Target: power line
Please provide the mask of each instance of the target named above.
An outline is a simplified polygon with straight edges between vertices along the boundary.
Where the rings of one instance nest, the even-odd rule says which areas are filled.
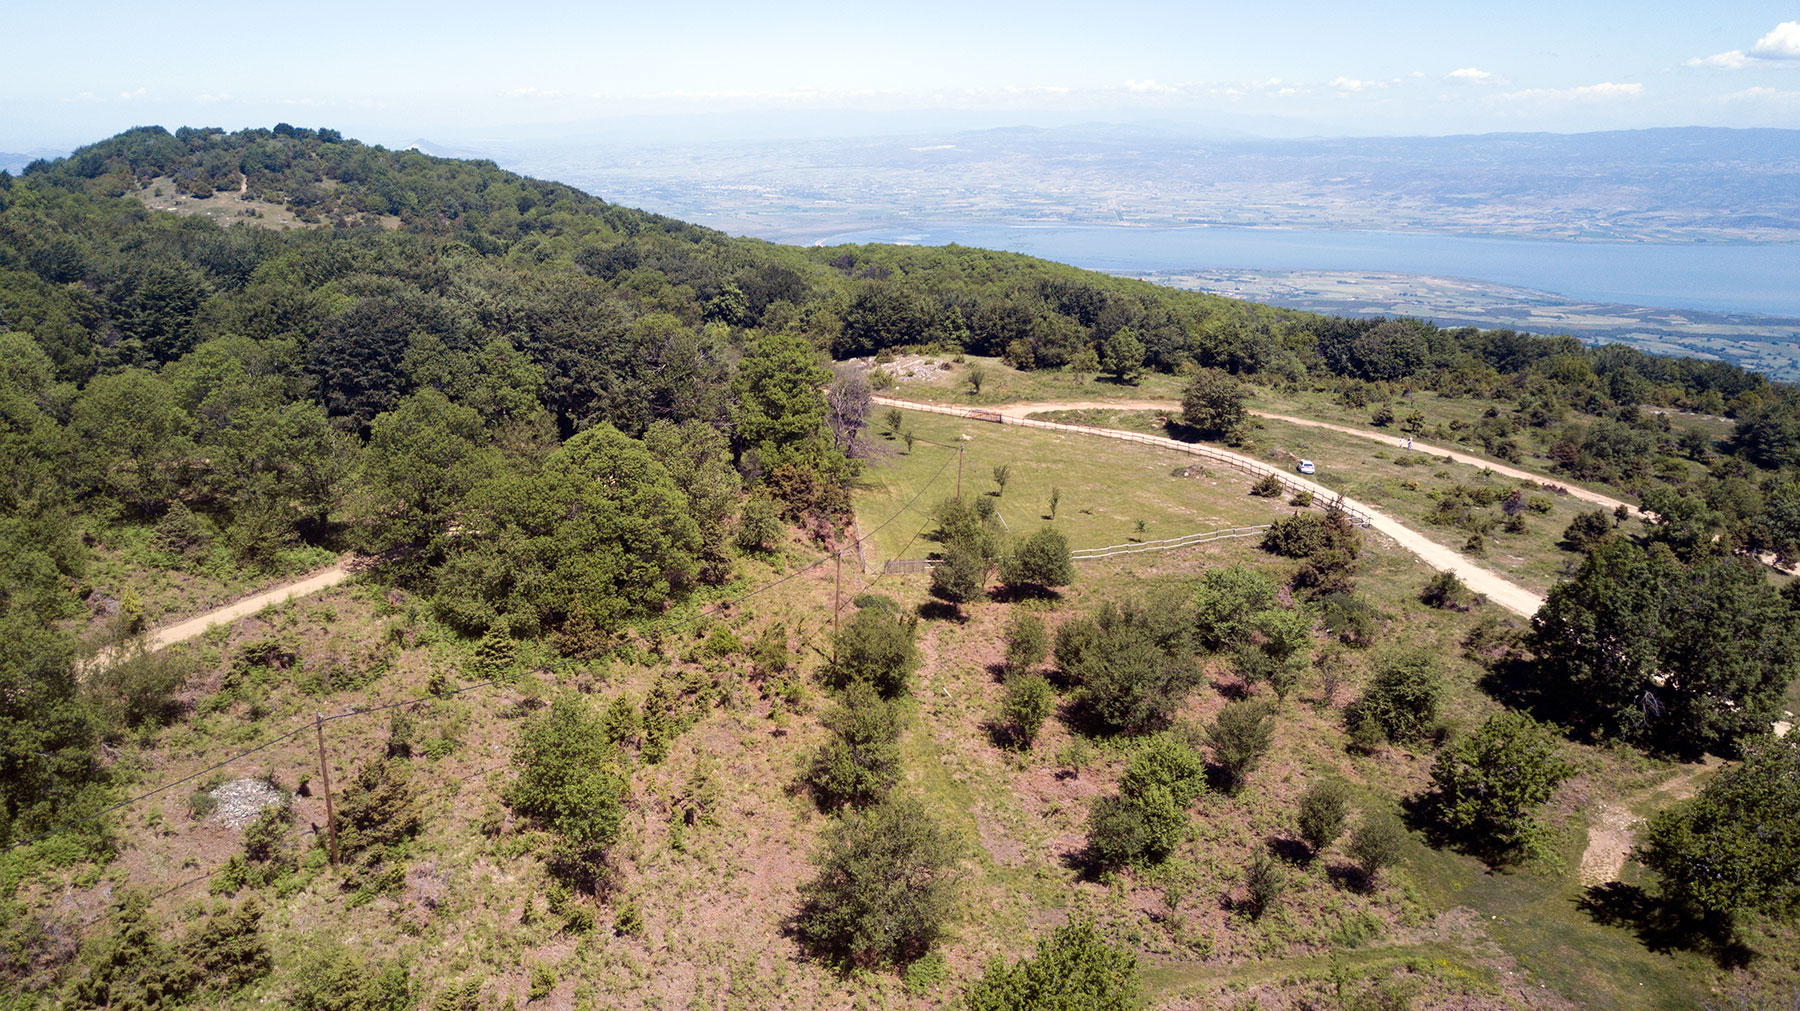
[[[112,805],[92,814],[60,825],[32,838],[11,844],[7,847],[8,851],[38,842],[64,831],[90,822],[143,800],[197,779],[250,755],[255,754],[302,733],[307,728],[303,726],[255,747],[234,755],[195,773]]]

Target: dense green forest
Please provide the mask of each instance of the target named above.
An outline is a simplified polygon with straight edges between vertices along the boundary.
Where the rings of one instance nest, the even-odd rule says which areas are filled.
[[[370,556],[375,579],[427,600],[436,621],[486,645],[528,639],[569,658],[606,655],[632,626],[733,584],[737,559],[779,538],[784,521],[824,544],[847,515],[868,408],[867,380],[830,362],[910,348],[1001,357],[1019,369],[1236,375],[1268,386],[1321,388],[1360,408],[1420,390],[1505,402],[1462,436],[1502,460],[1535,438],[1570,478],[1614,483],[1663,516],[1663,554],[1605,545],[1553,602],[1552,620],[1586,628],[1607,615],[1606,565],[1663,609],[1707,595],[1747,599],[1750,640],[1789,617],[1729,553],[1800,554],[1800,392],[1731,366],[1504,331],[1449,330],[1410,320],[1357,321],[1268,308],[976,249],[872,246],[802,249],[729,236],[476,163],[366,146],[327,130],[136,129],[0,180],[0,572],[0,841],[10,848],[0,895],[7,922],[0,978],[26,978],[55,946],[11,894],[37,864],[103,859],[116,845],[103,809],[117,796],[115,764],[101,750],[128,730],[173,718],[167,672],[148,662],[81,677],[77,657],[102,646],[79,628],[96,544],[122,529],[141,531],[152,556],[171,569],[288,573],[341,550]],[[170,947],[132,919],[89,964],[167,963],[195,976],[132,982],[138,988],[225,987],[245,971],[201,935],[238,936],[242,923],[208,920]],[[559,833],[557,860],[592,871],[609,830],[569,794],[611,791],[607,782],[532,781],[529,760],[511,804]],[[1138,649],[1155,612],[1109,612],[1056,638],[1059,662]],[[1746,723],[1695,701],[1688,737],[1636,736],[1669,749],[1735,749]],[[1126,794],[1096,824],[1098,850],[1124,862],[1146,847],[1139,798]],[[1758,655],[1734,667],[1761,716],[1777,704],[1789,667]],[[554,752],[596,715],[557,704],[533,745],[553,764],[587,762]],[[243,210],[232,223],[148,210],[140,196],[158,189]],[[1537,644],[1571,675],[1541,693],[1605,679],[1571,634]],[[980,542],[980,519],[949,516],[945,543],[994,567],[1003,553]],[[846,820],[845,836],[918,823],[892,800]],[[1632,740],[1635,698],[1605,696],[1589,722]],[[1127,698],[1094,717],[1127,730],[1156,721],[1158,700]],[[1665,410],[1729,416],[1735,429],[1724,441],[1681,427]],[[1026,741],[1042,721],[1048,689],[1033,682],[1015,704]],[[1615,632],[1678,653],[1680,624]],[[1166,805],[1198,781],[1185,765],[1148,788]],[[857,769],[830,771],[818,773],[845,797],[873,796]],[[837,718],[846,740],[882,711],[874,697]],[[892,636],[895,624],[871,607],[852,635]],[[271,229],[254,208],[291,211],[300,227]],[[122,640],[142,630],[128,603],[111,633]],[[82,1006],[124,1006],[106,991],[76,989]],[[1337,530],[1317,550],[1346,565]],[[1022,586],[1068,580],[1030,573],[1006,578]],[[1757,648],[1780,653],[1792,643],[1770,631]],[[893,950],[910,957],[930,942],[907,936]]]

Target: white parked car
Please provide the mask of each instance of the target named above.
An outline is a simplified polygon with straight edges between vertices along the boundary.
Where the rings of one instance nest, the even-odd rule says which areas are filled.
[[[1308,459],[1304,459],[1299,462],[1297,469],[1299,473],[1306,475],[1312,475],[1317,471],[1314,462]]]

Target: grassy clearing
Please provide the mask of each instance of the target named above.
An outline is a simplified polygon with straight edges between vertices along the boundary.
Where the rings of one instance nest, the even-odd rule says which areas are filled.
[[[895,382],[885,393],[898,397],[926,402],[978,405],[1041,401],[1163,399],[1179,399],[1186,380],[1172,375],[1146,372],[1133,385],[1116,382],[1112,377],[1089,374],[1078,375],[1064,370],[1016,370],[1000,359],[966,355],[898,355],[885,369]],[[978,394],[967,380],[973,369],[980,369],[985,377]]]
[[[910,454],[901,439],[875,439],[884,455],[868,467],[854,498],[859,521],[866,535],[925,488],[908,513],[876,532],[866,553],[872,567],[894,557],[924,558],[935,545],[917,534],[928,523],[931,507],[956,493],[956,445],[963,445],[962,478],[964,495],[995,493],[994,466],[1008,465],[1010,478],[1003,494],[993,501],[1011,531],[1022,534],[1052,522],[1076,549],[1171,537],[1228,527],[1262,524],[1291,510],[1278,501],[1248,496],[1249,478],[1233,469],[1213,467],[1202,477],[1173,476],[1201,461],[1175,451],[1066,433],[1050,433],[905,410],[902,431],[910,430],[917,439]],[[1051,519],[1050,498],[1053,489],[1061,489],[1055,516]]]
[[[1236,449],[1290,470],[1300,459],[1312,459],[1317,467],[1316,480],[1348,496],[1382,509],[1444,546],[1462,551],[1472,531],[1449,521],[1438,512],[1439,499],[1456,489],[1488,489],[1503,497],[1516,488],[1549,508],[1547,512],[1529,510],[1522,516],[1523,532],[1504,530],[1504,515],[1496,504],[1471,508],[1471,517],[1485,517],[1493,524],[1485,541],[1483,563],[1540,594],[1572,572],[1580,556],[1559,547],[1563,532],[1578,514],[1599,508],[1588,502],[1544,490],[1539,483],[1504,477],[1474,466],[1401,449],[1351,435],[1269,419],[1256,419]],[[1043,419],[1164,435],[1160,413],[1117,409],[1050,412]]]

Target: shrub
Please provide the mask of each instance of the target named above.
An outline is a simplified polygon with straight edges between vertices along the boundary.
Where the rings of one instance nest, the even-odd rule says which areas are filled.
[[[1425,584],[1419,595],[1419,600],[1428,606],[1443,609],[1466,611],[1471,605],[1471,593],[1454,572],[1446,571],[1437,574]]]
[[[1200,644],[1209,649],[1218,649],[1248,637],[1247,618],[1275,605],[1277,587],[1273,580],[1261,570],[1236,565],[1226,568],[1211,569],[1204,573],[1194,596],[1195,622]]]
[[[1274,735],[1268,708],[1260,703],[1247,701],[1228,702],[1207,730],[1207,742],[1212,750],[1214,761],[1221,770],[1227,789],[1234,793],[1241,788],[1244,779],[1266,753]]]
[[[949,971],[947,963],[941,953],[933,951],[909,964],[902,973],[902,986],[908,994],[916,996],[927,995],[942,985],[947,978]]]
[[[1326,630],[1344,644],[1357,649],[1364,649],[1374,644],[1379,632],[1380,613],[1365,600],[1351,592],[1335,591],[1320,595],[1317,601],[1321,622]]]
[[[1262,537],[1261,547],[1265,550],[1281,556],[1295,558],[1306,558],[1326,549],[1329,545],[1329,537],[1322,518],[1313,514],[1297,514],[1292,516],[1277,518]]]
[[[807,777],[821,805],[829,809],[845,805],[866,806],[884,797],[899,778],[901,756],[899,745],[899,713],[891,703],[881,697],[867,683],[855,682],[846,688],[842,702],[822,719],[833,735],[815,756]]]
[[[1265,474],[1251,486],[1250,495],[1267,498],[1276,498],[1283,494],[1284,488],[1283,484],[1279,478],[1272,474]]]
[[[1001,561],[1001,581],[1014,592],[1026,590],[1041,592],[1068,585],[1074,581],[1074,571],[1066,538],[1056,528],[1044,527],[1025,538]]]
[[[1035,954],[1009,967],[999,960],[990,963],[981,979],[970,988],[963,1000],[965,1011],[1136,1011],[1144,1005],[1136,958],[1129,945],[1111,943],[1102,937],[1091,921],[1071,921],[1037,944]]]
[[[1042,619],[1032,613],[1020,611],[1009,618],[1004,630],[1005,650],[1003,665],[1004,676],[1009,679],[1029,671],[1044,660],[1048,647],[1048,636]]]
[[[1102,867],[1114,867],[1134,863],[1159,861],[1177,846],[1186,823],[1186,810],[1205,788],[1204,765],[1188,746],[1167,735],[1158,735],[1139,750],[1120,781],[1120,793],[1097,799],[1090,809],[1088,828],[1088,857]]]
[[[1297,818],[1299,832],[1315,857],[1337,840],[1342,833],[1348,816],[1349,790],[1341,780],[1323,779],[1313,783],[1301,797]]]
[[[826,832],[822,847],[814,857],[819,873],[800,887],[802,906],[796,924],[799,935],[815,951],[849,964],[907,963],[926,954],[946,929],[955,901],[956,863],[962,849],[951,835],[938,826],[916,799],[892,796],[865,812],[850,811]]]
[[[1265,849],[1257,848],[1246,871],[1247,910],[1253,919],[1259,919],[1286,889],[1287,883],[1285,874]]]
[[[545,712],[520,727],[512,759],[518,775],[505,791],[506,802],[519,814],[536,820],[558,834],[558,847],[551,860],[554,872],[579,888],[590,889],[598,885],[606,849],[620,832],[624,811],[625,777],[616,765],[617,751],[609,739],[607,722],[595,716],[584,698],[567,696],[554,700]]]
[[[1029,750],[1034,743],[1045,721],[1055,708],[1056,700],[1048,681],[1042,675],[1032,674],[1016,678],[1009,684],[1003,705],[1002,720],[1008,741],[1019,750]]]
[[[1542,845],[1543,826],[1532,817],[1532,811],[1550,798],[1559,784],[1574,774],[1574,768],[1560,756],[1550,734],[1531,717],[1514,709],[1491,716],[1475,734],[1452,743],[1438,757],[1430,774],[1436,791],[1433,802],[1437,817],[1450,831],[1475,837],[1476,846],[1501,858],[1534,854]]]
[[[1148,605],[1128,602],[1121,607],[1107,602],[1096,616],[1066,623],[1057,631],[1055,655],[1059,666],[1070,679],[1081,685],[1081,701],[1086,711],[1104,727],[1116,730],[1139,730],[1165,720],[1200,681],[1201,674],[1192,651],[1192,619],[1178,600],[1165,595],[1154,598]]]
[[[294,988],[287,995],[291,1006],[298,1011],[411,1011],[417,1000],[415,988],[403,965],[397,961],[371,963],[333,941],[304,946]]]
[[[1313,504],[1315,496],[1311,490],[1302,490],[1294,495],[1290,500],[1290,505],[1301,508],[1310,508]]]
[[[1397,814],[1385,809],[1366,813],[1346,845],[1346,853],[1363,873],[1367,881],[1373,885],[1381,872],[1399,862],[1405,842],[1405,831]]]
[[[932,568],[930,583],[932,595],[959,606],[981,598],[984,592],[987,568],[973,553],[956,546],[946,548],[939,564]]]
[[[737,546],[742,550],[760,552],[769,551],[778,543],[783,530],[778,507],[774,499],[766,493],[758,493],[745,502],[740,512],[737,532],[735,538]]]
[[[871,684],[883,697],[891,698],[905,692],[908,679],[920,661],[914,641],[916,621],[872,608],[858,610],[850,622],[841,629],[834,640],[834,659],[828,670],[828,678],[833,687],[842,689],[857,680]]]
[[[1364,695],[1353,705],[1349,717],[1353,728],[1365,722],[1373,724],[1386,739],[1397,741],[1415,741],[1423,738],[1436,720],[1444,689],[1442,680],[1436,671],[1434,659],[1429,651],[1421,649],[1391,655],[1382,662]]]
[[[423,811],[419,788],[407,763],[385,757],[366,764],[344,790],[336,806],[340,847],[347,855],[400,843],[417,834],[423,828]]]

